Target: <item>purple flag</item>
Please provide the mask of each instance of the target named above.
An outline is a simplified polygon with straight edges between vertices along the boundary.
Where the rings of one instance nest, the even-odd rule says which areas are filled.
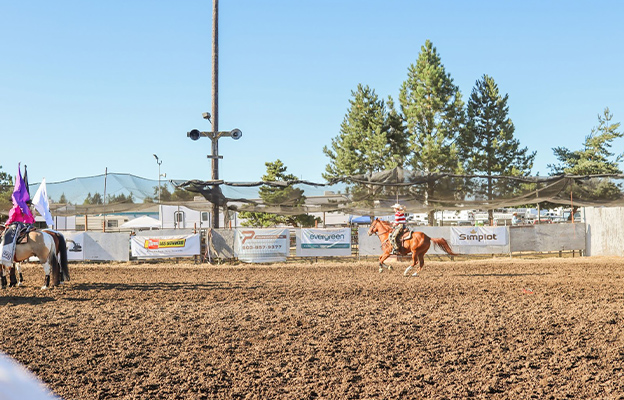
[[[30,198],[29,194],[24,181],[21,174],[21,163],[18,163],[18,173],[16,178],[16,182],[12,198],[14,204],[19,206],[24,214],[28,214],[28,206],[26,203]]]

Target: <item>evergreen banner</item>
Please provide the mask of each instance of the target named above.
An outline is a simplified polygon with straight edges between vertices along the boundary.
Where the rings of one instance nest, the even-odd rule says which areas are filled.
[[[348,228],[342,228],[340,229],[301,229],[297,231],[297,256],[351,256],[351,230]]]

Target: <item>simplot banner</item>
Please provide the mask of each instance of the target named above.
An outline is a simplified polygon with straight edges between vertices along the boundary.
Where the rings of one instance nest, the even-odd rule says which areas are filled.
[[[451,244],[456,245],[485,246],[499,245],[502,246],[509,244],[506,227],[451,227]]]
[[[288,228],[281,229],[237,229],[235,248],[235,255],[241,261],[251,263],[276,262],[281,262],[285,261],[290,251],[290,233]]]
[[[351,256],[351,230],[347,228],[345,229],[300,229],[297,239],[297,256]]]
[[[200,234],[193,234],[191,235],[167,236],[158,237],[142,236],[131,236],[131,251],[133,256],[139,258],[162,258],[189,257],[201,254]]]

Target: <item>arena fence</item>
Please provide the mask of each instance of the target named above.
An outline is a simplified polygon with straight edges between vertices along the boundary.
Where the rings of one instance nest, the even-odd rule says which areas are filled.
[[[624,241],[624,208],[587,208],[584,216],[587,223],[572,223],[493,227],[438,227],[420,226],[416,228],[431,237],[443,237],[449,242],[456,253],[464,255],[509,254],[528,252],[549,252],[578,251],[586,256],[617,255],[624,256],[624,252],[621,245]],[[170,253],[171,258],[188,257],[211,262],[238,259],[254,262],[258,260],[282,260],[295,257],[342,257],[377,256],[381,254],[381,245],[377,236],[368,236],[368,226],[355,229],[347,228],[323,229],[298,229],[286,228],[262,230],[249,228],[205,230],[201,232],[201,246],[193,247],[190,253]],[[132,238],[126,233],[79,232],[65,231],[64,234],[68,242],[68,254],[70,261],[128,261],[134,258],[131,249]],[[160,239],[190,238],[199,233],[191,229],[159,230],[138,232],[141,241]],[[443,255],[443,251],[432,245],[427,255]],[[473,241],[466,244],[457,239],[460,234]],[[161,253],[153,258],[168,257],[167,253]],[[491,242],[494,234],[498,243]]]

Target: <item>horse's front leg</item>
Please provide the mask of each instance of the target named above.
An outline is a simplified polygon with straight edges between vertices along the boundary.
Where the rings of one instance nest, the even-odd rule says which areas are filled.
[[[388,246],[382,246],[382,250],[385,252],[380,256],[379,261],[379,272],[382,273],[384,267],[388,269],[389,270],[391,270],[391,266],[385,266],[384,261],[390,257],[391,253],[391,247],[388,243]]]
[[[7,286],[6,269],[7,268],[2,265],[0,265],[0,283],[1,289],[6,289]]]

